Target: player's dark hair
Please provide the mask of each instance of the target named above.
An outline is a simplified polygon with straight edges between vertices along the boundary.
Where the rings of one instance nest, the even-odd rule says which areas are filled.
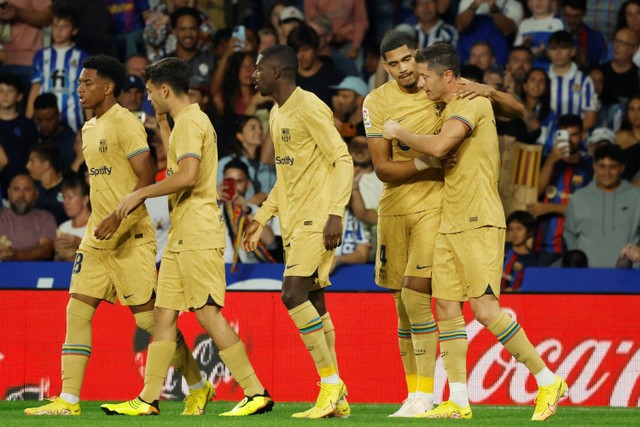
[[[61,189],[62,191],[69,190],[77,189],[81,196],[89,196],[90,192],[90,187],[86,182],[84,178],[74,177],[75,178],[70,178],[64,181]]]
[[[418,50],[415,59],[417,63],[425,63],[441,77],[447,70],[451,70],[456,78],[460,76],[460,59],[455,49],[450,44],[442,42],[438,42],[424,49]]]
[[[317,51],[319,47],[319,37],[315,30],[306,24],[303,23],[291,31],[287,37],[287,45],[297,52],[301,48],[306,46],[310,47],[315,51]]]
[[[558,129],[566,129],[570,127],[579,127],[580,131],[582,131],[583,123],[579,116],[572,114],[566,114],[561,116],[558,120]]]
[[[189,16],[193,17],[196,21],[199,28],[202,24],[202,16],[201,18],[200,13],[197,9],[190,7],[180,7],[173,12],[170,16],[170,20],[171,28],[176,29],[179,18],[185,16]]]
[[[549,47],[553,47],[568,48],[574,46],[573,36],[567,31],[561,30],[553,33],[551,35],[548,42]]]
[[[143,71],[142,77],[145,83],[150,82],[158,87],[163,84],[167,84],[176,94],[187,94],[189,89],[189,84],[192,72],[191,68],[184,60],[174,57],[168,57],[160,60],[146,67]]]
[[[52,108],[59,112],[57,100],[57,96],[53,93],[49,92],[48,93],[44,93],[37,96],[34,101],[34,110],[42,110]]]
[[[528,211],[514,211],[507,217],[506,222],[507,226],[512,222],[517,222],[523,225],[527,231],[527,234],[533,233],[536,227],[536,220]]]
[[[587,9],[587,1],[585,0],[563,0],[562,3],[562,7],[570,7],[577,10],[586,11]]]
[[[385,35],[380,44],[380,54],[385,61],[386,59],[386,53],[399,48],[406,45],[408,49],[412,50],[417,47],[417,43],[414,37],[404,32],[396,31],[394,30]]]
[[[263,61],[269,61],[272,66],[280,68],[281,73],[286,77],[290,79],[295,79],[299,66],[296,52],[290,47],[286,45],[275,45],[263,50],[261,54]]]
[[[87,69],[94,69],[97,71],[97,75],[104,79],[108,79],[116,86],[113,93],[116,98],[120,95],[126,76],[126,72],[123,64],[119,62],[116,58],[102,54],[87,57],[83,62],[83,67]]]
[[[18,94],[22,94],[23,93],[23,89],[20,80],[17,76],[5,74],[0,74],[0,84],[4,84],[9,86],[13,86],[17,90]]]
[[[608,158],[621,164],[624,164],[624,158],[625,156],[620,146],[611,144],[606,144],[596,148],[593,157],[594,163],[604,159]]]
[[[248,179],[249,179],[249,170],[247,164],[238,158],[233,158],[225,165],[223,169],[223,173],[227,171],[229,169],[239,169],[243,171]]]
[[[34,153],[41,161],[48,161],[53,169],[58,172],[60,172],[62,167],[60,157],[60,152],[58,147],[50,143],[43,143],[32,146],[30,153]]]
[[[72,27],[75,29],[77,29],[79,25],[79,16],[77,12],[73,8],[65,6],[63,6],[54,9],[53,13],[53,17],[61,20],[65,20],[71,23]]]

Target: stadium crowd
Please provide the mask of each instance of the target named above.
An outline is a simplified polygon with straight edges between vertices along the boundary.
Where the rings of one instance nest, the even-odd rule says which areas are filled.
[[[85,57],[101,53],[112,55],[126,65],[127,77],[117,101],[143,121],[157,167],[156,181],[165,178],[167,161],[153,109],[146,97],[141,70],[158,59],[175,56],[189,63],[193,73],[188,96],[207,114],[216,131],[219,153],[218,182],[227,228],[226,263],[282,262],[282,241],[277,217],[266,226],[260,242],[262,250],[248,254],[240,247],[241,225],[255,214],[275,184],[275,161],[273,143],[269,134],[268,117],[273,101],[257,92],[252,77],[258,53],[275,44],[287,44],[298,53],[297,85],[314,93],[332,109],[336,128],[347,144],[354,163],[353,192],[344,220],[343,244],[337,250],[331,271],[345,264],[372,262],[375,258],[377,210],[383,185],[376,175],[367,144],[362,105],[369,92],[388,81],[378,47],[384,34],[393,28],[412,35],[420,49],[444,41],[455,46],[463,62],[463,78],[483,84],[487,92],[504,91],[519,98],[525,108],[523,118],[496,117],[502,153],[533,152],[541,156],[523,172],[536,176],[535,190],[520,200],[522,186],[508,184],[501,194],[507,215],[508,243],[505,249],[503,291],[518,291],[526,266],[631,267],[640,259],[640,51],[640,1],[532,0],[297,0],[198,1],[194,0],[8,0],[0,2],[0,186],[4,208],[0,209],[0,260],[72,260],[89,218],[88,187],[92,176],[111,173],[107,170],[86,170],[82,150],[82,125],[93,113],[82,108],[75,88]],[[160,259],[168,227],[167,204],[146,201],[158,235]]]

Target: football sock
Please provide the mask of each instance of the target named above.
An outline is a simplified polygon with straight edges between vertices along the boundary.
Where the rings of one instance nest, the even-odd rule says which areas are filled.
[[[468,400],[466,392],[466,357],[468,346],[468,341],[465,326],[464,318],[461,316],[454,319],[445,321],[440,321],[438,324],[440,332],[439,337],[441,354],[443,365],[446,371],[450,390],[450,400],[462,407],[468,406]]]
[[[203,380],[198,366],[180,330],[177,330],[176,351],[172,360],[172,364],[178,373],[182,374],[189,386],[196,384]],[[134,313],[135,320],[138,327],[153,336],[153,311],[143,311],[145,312]]]
[[[509,353],[526,366],[532,374],[536,375],[547,367],[529,340],[520,324],[502,311],[492,324],[488,326],[488,330],[495,335]],[[541,382],[548,382],[548,376],[545,371],[540,377]],[[553,376],[550,383],[546,384],[538,382],[539,386],[544,385],[548,385],[553,382],[555,378]]]
[[[405,288],[401,290],[401,298],[410,321],[411,338],[413,347],[418,378],[416,391],[431,395],[433,390],[436,355],[438,343],[438,330],[432,314],[431,299],[431,295]]]
[[[410,322],[405,308],[401,298],[401,292],[397,291],[392,294],[396,304],[396,308],[398,316],[398,342],[400,354],[404,370],[409,397],[413,396],[417,389],[418,377],[416,365],[416,360],[411,337]]]
[[[62,393],[66,396],[65,400],[76,404],[79,400],[85,369],[92,350],[92,329],[91,324],[92,318],[95,312],[95,308],[75,298],[70,298],[67,307],[67,319],[65,343],[62,346]],[[72,402],[74,396],[78,401]]]
[[[327,311],[321,318],[323,326],[324,334],[328,349],[331,355],[332,360],[336,370],[336,372],[339,376],[339,372],[335,347],[335,332],[333,323],[331,317]]]
[[[219,352],[219,355],[224,364],[226,365],[233,377],[243,390],[246,396],[263,395],[265,390],[258,378],[248,358],[243,342],[241,340],[227,348]]]
[[[290,310],[289,314],[300,333],[301,337],[313,359],[320,377],[325,379],[329,378],[333,375],[337,375],[337,371],[327,345],[324,332],[322,321],[317,311],[310,301],[305,301],[304,303]]]
[[[192,390],[198,390],[202,388],[206,385],[206,380],[203,378],[198,382],[188,386],[189,389]]]
[[[176,349],[176,342],[172,341],[153,341],[148,348],[147,362],[145,370],[144,387],[139,397],[145,402],[150,403],[159,399],[166,376]]]

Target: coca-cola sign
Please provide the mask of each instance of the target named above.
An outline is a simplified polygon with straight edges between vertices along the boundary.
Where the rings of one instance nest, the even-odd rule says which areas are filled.
[[[640,296],[503,295],[501,302],[510,315],[518,320],[550,369],[567,379],[571,392],[566,404],[592,406],[640,406],[640,324],[637,314]],[[0,299],[0,391],[5,399],[35,399],[60,394],[60,352],[65,333],[65,309],[69,295],[64,291],[1,291]],[[397,343],[397,321],[393,299],[388,294],[346,293],[329,293],[327,302],[337,333],[337,349],[340,373],[349,388],[349,401],[375,403],[401,402],[407,394]],[[315,368],[277,292],[229,292],[223,313],[244,340],[251,360],[260,378],[277,401],[314,401],[317,395]],[[128,309],[103,303],[94,317],[93,350],[87,369],[82,394],[84,400],[125,400],[141,391],[148,338],[136,337],[135,323]],[[531,404],[537,390],[533,377],[505,351],[492,334],[473,319],[467,307],[465,313],[469,342],[468,362],[469,395],[472,403],[497,404]],[[217,385],[217,396],[223,400],[240,400],[243,394],[219,358],[218,351],[200,327],[192,313],[180,316],[179,325],[203,373]],[[171,371],[165,384],[165,398],[181,399],[188,389],[178,375]],[[445,372],[439,359],[436,366],[435,394],[437,402],[448,395]]]

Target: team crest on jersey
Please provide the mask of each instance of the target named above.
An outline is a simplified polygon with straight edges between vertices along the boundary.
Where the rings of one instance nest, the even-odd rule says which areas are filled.
[[[363,123],[365,128],[370,128],[371,126],[371,122],[369,113],[367,108],[363,108],[362,111]]]
[[[106,153],[108,148],[106,139],[101,139],[99,142],[99,151],[102,153]]]
[[[290,130],[289,128],[282,128],[281,131],[281,139],[283,143],[289,143],[291,139]]]

